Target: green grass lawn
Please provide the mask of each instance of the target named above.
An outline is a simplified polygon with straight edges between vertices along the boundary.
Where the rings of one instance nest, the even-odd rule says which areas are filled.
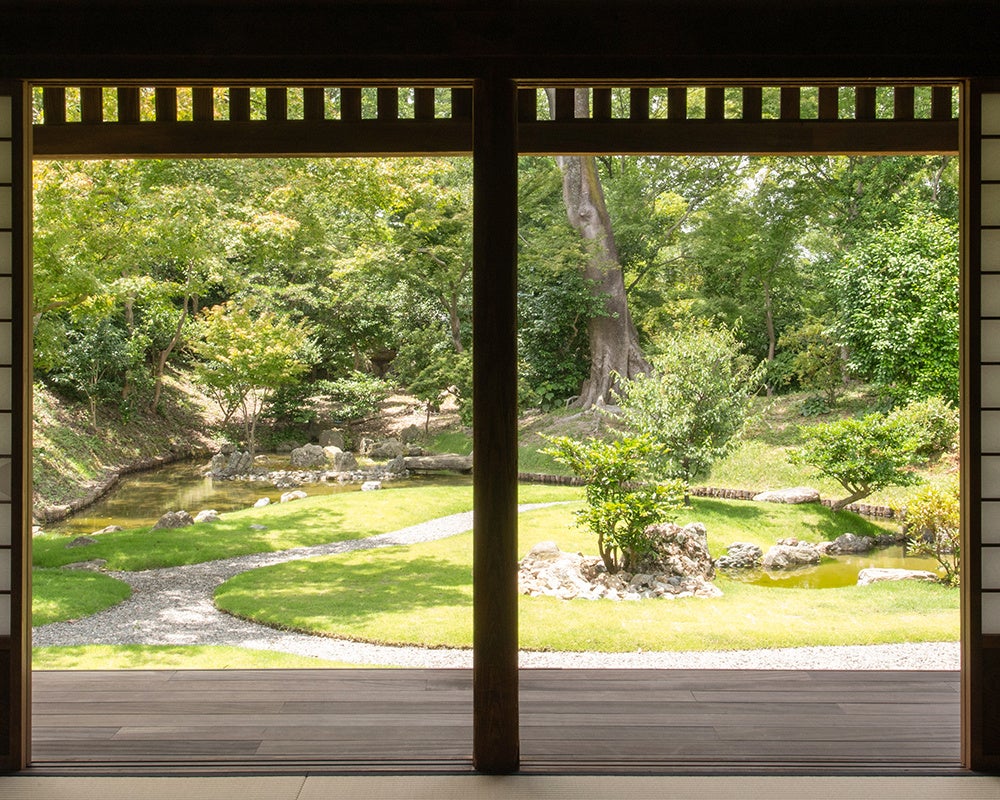
[[[56,534],[43,534],[33,539],[33,558],[35,566],[56,567],[83,560],[105,559],[109,570],[138,570],[204,562],[251,553],[277,551],[291,548],[366,537],[399,529],[434,518],[470,510],[473,506],[471,485],[386,488],[378,492],[353,492],[313,498],[225,514],[218,522],[200,524],[181,529],[153,531],[147,528],[99,535],[97,543],[83,548],[67,548],[68,537]],[[578,491],[563,487],[523,486],[520,493],[523,502],[543,502],[580,496]],[[253,529],[253,525],[264,525],[265,530]]]
[[[32,670],[130,670],[207,669],[211,670],[232,669],[291,669],[361,667],[368,665],[350,664],[276,652],[224,646],[123,645],[87,645],[89,646],[37,647],[32,650]]]
[[[132,591],[126,583],[95,572],[78,570],[34,569],[32,576],[33,592],[32,615],[32,625],[42,625],[89,616],[127,599]]]
[[[85,548],[66,548],[68,537],[49,534],[36,537],[33,542],[36,567],[33,573],[33,624],[40,625],[92,615],[127,598],[131,592],[125,583],[93,571],[56,569],[60,565],[86,559],[107,558],[109,569],[132,570],[188,564],[252,552],[274,551],[302,545],[317,544],[377,534],[471,508],[472,499],[470,486],[412,487],[377,492],[336,494],[229,514],[217,523],[198,525],[175,531],[131,531],[100,535],[99,543]],[[579,488],[524,485],[518,491],[522,503],[562,501],[581,497]],[[263,532],[250,529],[253,523],[267,526]]]
[[[958,592],[938,585],[904,584],[817,590],[757,587],[719,578],[723,598],[623,602],[520,597],[520,645],[529,649],[620,651],[769,648],[792,646],[955,640],[958,636]],[[464,535],[436,542],[287,563],[239,575],[219,588],[215,600],[222,609],[275,626],[378,642],[469,647],[472,640],[471,536]],[[833,515],[824,508],[696,500],[691,516],[707,523],[713,553],[736,539],[764,544],[790,535],[816,540],[846,532],[869,533],[872,524],[850,514]],[[521,516],[519,548],[521,555],[541,540],[554,539],[563,550],[594,552],[590,535],[572,526],[572,505],[535,510]]]

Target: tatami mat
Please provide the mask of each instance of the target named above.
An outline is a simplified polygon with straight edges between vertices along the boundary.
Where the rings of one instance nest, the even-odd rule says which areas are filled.
[[[443,776],[159,778],[104,778],[14,777],[0,778],[0,796],[6,800],[396,800],[623,800],[810,800],[996,800],[1000,795],[1000,777],[970,776],[955,777],[707,777]]]

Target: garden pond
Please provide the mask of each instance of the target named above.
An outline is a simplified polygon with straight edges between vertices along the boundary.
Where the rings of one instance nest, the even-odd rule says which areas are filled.
[[[248,508],[263,496],[275,503],[287,489],[277,489],[266,481],[221,480],[205,476],[205,463],[201,461],[183,461],[149,471],[126,476],[109,494],[93,505],[62,521],[44,526],[47,531],[75,536],[88,534],[110,525],[119,525],[127,529],[153,525],[165,512],[183,509],[194,515],[201,510],[210,508],[222,513]],[[937,571],[937,564],[932,558],[906,556],[902,547],[896,546],[858,555],[846,555],[825,559],[820,565],[781,572],[758,572],[745,576],[746,581],[758,585],[779,588],[832,588],[855,585],[859,570],[868,567],[897,568]],[[412,478],[392,482],[391,486],[426,485],[470,485],[471,477],[456,475]],[[332,481],[305,484],[302,488],[312,497],[360,490],[359,484],[342,484]],[[268,455],[267,466],[272,470],[289,469],[288,456]]]
[[[276,503],[282,494],[291,490],[275,488],[269,481],[254,481],[215,479],[204,475],[207,464],[203,461],[182,461],[148,471],[124,476],[114,489],[97,502],[64,520],[43,526],[46,531],[70,535],[85,535],[111,525],[118,525],[127,529],[151,526],[167,511],[185,510],[194,515],[205,509],[214,509],[221,514],[251,507],[259,498],[266,497]],[[471,485],[471,477],[455,475],[429,478],[420,477],[392,481],[391,486],[428,485]],[[312,497],[360,490],[360,484],[341,484],[334,481],[307,483],[300,488]],[[290,469],[289,456],[268,455],[266,466],[275,471]]]

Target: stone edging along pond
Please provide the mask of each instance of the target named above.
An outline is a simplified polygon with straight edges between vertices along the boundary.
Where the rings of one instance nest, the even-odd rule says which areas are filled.
[[[752,490],[728,488],[698,486],[690,488],[690,494],[699,497],[752,501],[761,490]],[[543,473],[518,473],[518,481],[553,485],[580,486],[585,485],[585,481],[579,477],[573,476],[552,475]],[[895,510],[886,506],[872,505],[860,503],[855,503],[847,506],[843,509],[865,517],[890,519],[899,516]],[[819,502],[826,507],[831,507],[834,501],[829,499],[823,499]]]
[[[184,460],[204,457],[212,453],[208,447],[188,447],[166,454],[162,454],[145,458],[108,471],[83,497],[74,499],[65,504],[60,504],[33,509],[33,516],[36,522],[45,524],[59,521],[95,503],[114,489],[124,476],[149,471]]]

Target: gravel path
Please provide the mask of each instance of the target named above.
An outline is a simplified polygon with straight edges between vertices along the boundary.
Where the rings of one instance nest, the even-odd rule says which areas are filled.
[[[34,646],[103,644],[224,645],[281,652],[359,664],[431,668],[472,666],[471,650],[382,646],[277,630],[219,612],[212,600],[215,588],[235,575],[265,566],[318,556],[430,541],[460,534],[472,529],[472,512],[463,512],[378,536],[270,553],[254,554],[185,566],[135,572],[107,572],[132,586],[131,598],[91,617],[34,628]],[[959,646],[958,642],[888,645],[796,648],[758,651],[591,653],[521,652],[521,667],[804,669],[932,669],[959,670]],[[518,507],[522,512],[552,504],[529,504]]]

